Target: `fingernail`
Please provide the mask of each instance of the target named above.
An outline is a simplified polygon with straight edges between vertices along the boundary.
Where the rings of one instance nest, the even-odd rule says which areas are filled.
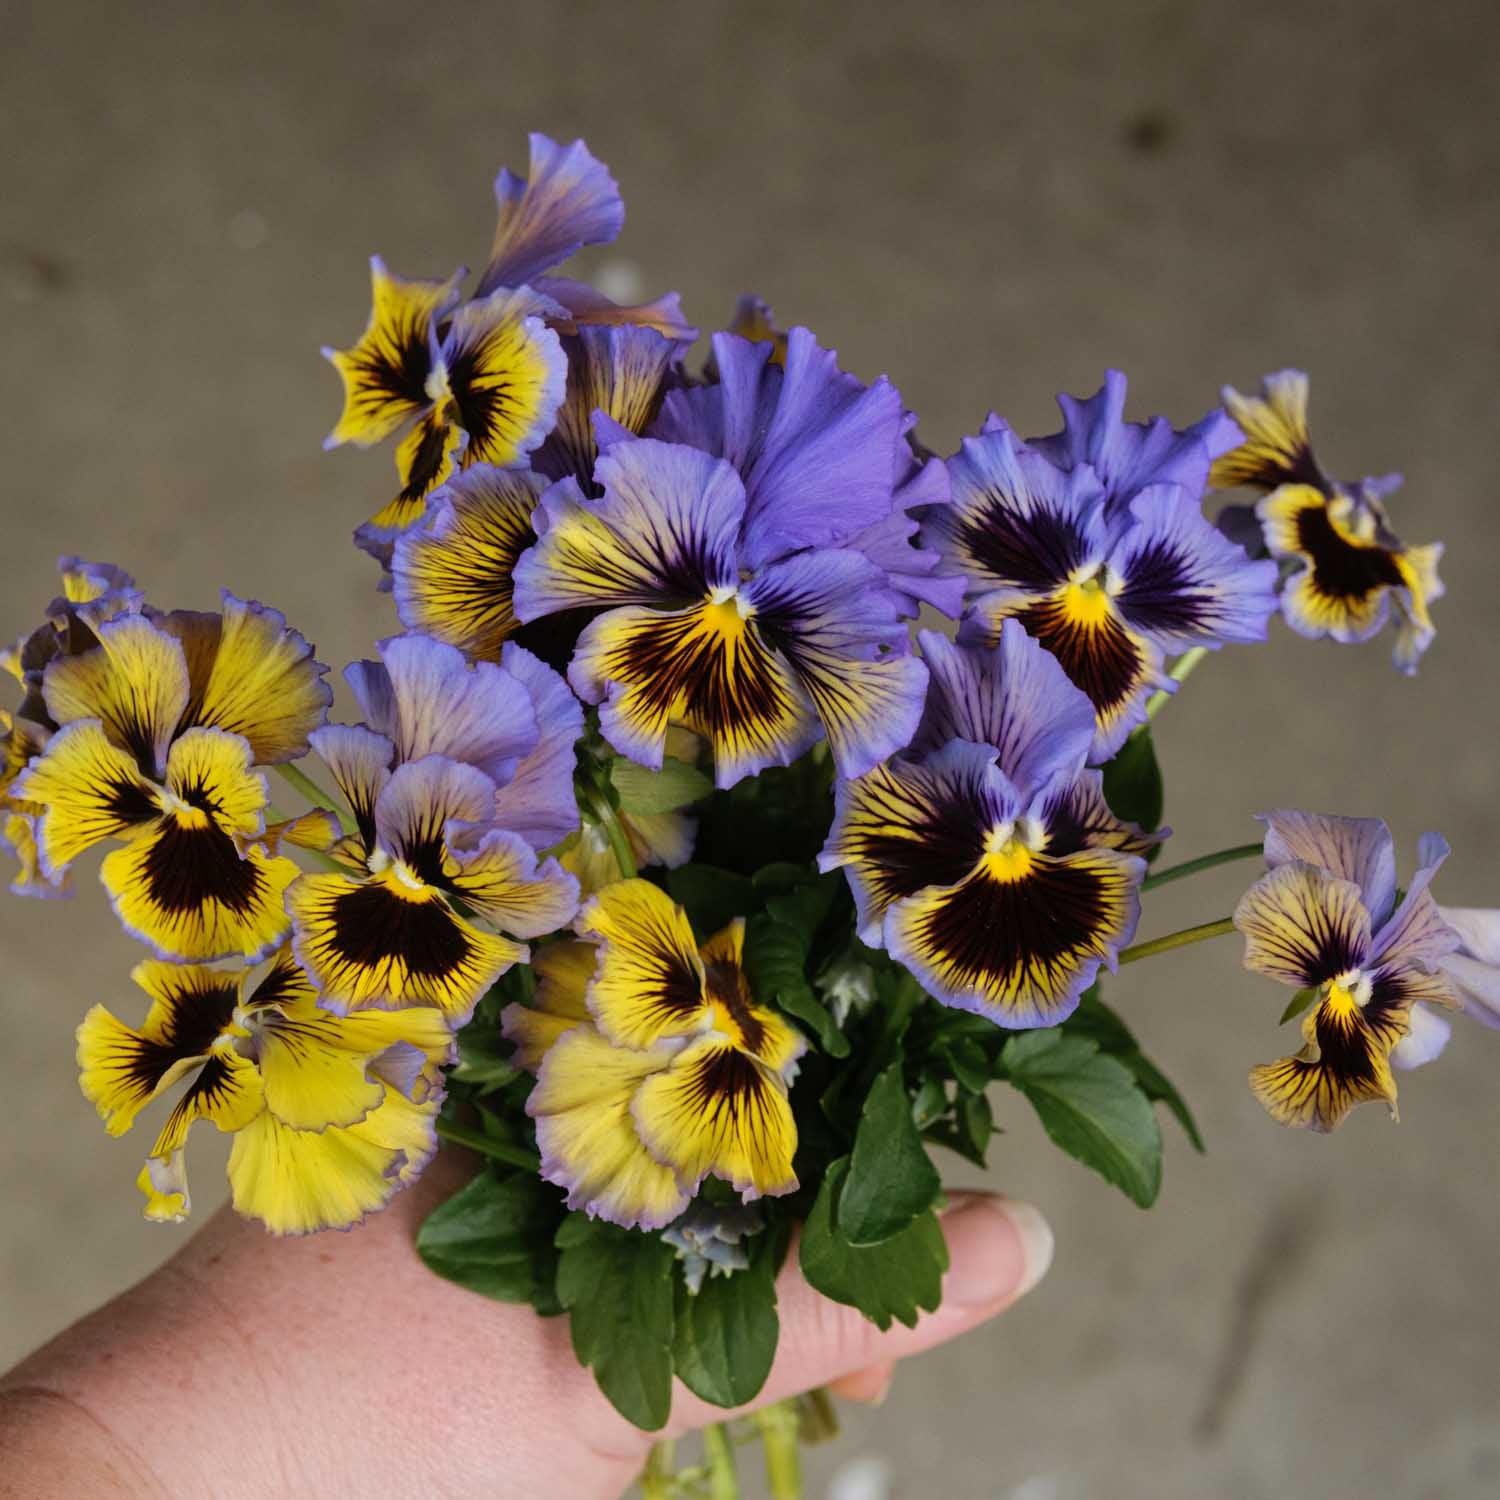
[[[1053,1232],[1038,1208],[1019,1200],[977,1194],[956,1196],[942,1220],[950,1252],[950,1270],[944,1282],[944,1303],[975,1307],[1008,1298],[1017,1300],[1037,1285],[1051,1264],[1054,1246]]]

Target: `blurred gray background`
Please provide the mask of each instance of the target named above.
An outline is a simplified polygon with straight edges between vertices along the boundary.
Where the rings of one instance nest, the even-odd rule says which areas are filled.
[[[1340,475],[1405,471],[1394,520],[1410,542],[1447,539],[1438,639],[1415,682],[1391,670],[1388,637],[1361,649],[1303,643],[1277,624],[1269,647],[1228,651],[1205,667],[1159,722],[1176,858],[1254,838],[1253,811],[1284,804],[1389,817],[1409,865],[1418,831],[1441,828],[1456,846],[1438,891],[1449,904],[1500,904],[1496,545],[1497,159],[1494,10],[1467,5],[1235,3],[897,5],[408,6],[273,0],[254,7],[7,5],[0,70],[0,407],[3,633],[27,628],[52,592],[59,551],[119,561],[165,606],[212,607],[220,584],[278,605],[337,667],[394,624],[349,531],[387,497],[392,451],[321,453],[340,395],[317,346],[353,341],[367,316],[369,253],[407,274],[441,274],[487,250],[496,168],[525,169],[527,129],[587,138],[623,184],[630,216],[622,242],[592,260],[618,286],[680,290],[694,319],[712,327],[752,288],[787,322],[807,321],[865,378],[887,370],[944,452],[995,407],[1024,432],[1053,430],[1052,391],[1092,392],[1108,363],[1129,371],[1134,414],[1197,418],[1226,379],[1244,388],[1285,363],[1311,369],[1318,451]],[[1019,1098],[999,1098],[992,1184],[1042,1204],[1058,1230],[1057,1264],[1041,1291],[982,1334],[903,1369],[888,1407],[813,1461],[815,1495],[859,1454],[885,1465],[890,1494],[976,1500],[1175,1500],[1179,1497],[1488,1497],[1499,1493],[1500,1037],[1461,1023],[1443,1061],[1403,1081],[1400,1127],[1369,1106],[1331,1139],[1281,1132],[1245,1091],[1245,1068],[1286,1048],[1275,1022],[1287,994],[1239,970],[1237,944],[1225,940],[1130,971],[1110,994],[1197,1107],[1211,1150],[1196,1158],[1171,1124],[1163,1200],[1149,1215],[1049,1147]],[[108,1140],[75,1087],[72,1030],[88,1003],[134,1004],[125,972],[137,955],[88,877],[75,904],[1,904],[0,1366],[161,1260],[184,1232],[141,1223],[133,1180],[144,1142]],[[1239,865],[1153,898],[1143,935],[1225,914],[1252,870]],[[194,1136],[199,1211],[214,1202],[216,1142]]]

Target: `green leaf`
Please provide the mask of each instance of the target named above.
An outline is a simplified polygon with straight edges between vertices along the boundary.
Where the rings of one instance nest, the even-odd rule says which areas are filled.
[[[985,1165],[986,1150],[994,1130],[992,1110],[986,1093],[962,1092],[959,1097],[955,1113],[956,1124],[960,1137],[968,1149],[968,1159],[981,1166]]]
[[[1053,1142],[1117,1186],[1142,1208],[1151,1205],[1159,1192],[1161,1177],[1161,1136],[1151,1103],[1128,1067],[1118,1059],[1101,1054],[1095,1041],[1053,1029],[1024,1032],[1008,1040],[1003,1055],[1010,1081],[1027,1096]]]
[[[836,1212],[837,1229],[851,1245],[862,1248],[878,1245],[898,1235],[937,1201],[941,1191],[941,1178],[928,1156],[914,1119],[899,1060],[879,1074],[866,1097]]]
[[[564,1221],[555,1239],[561,1253],[557,1273],[557,1296],[570,1315],[573,1349],[580,1362],[591,1367],[601,1391],[626,1419],[646,1432],[660,1429],[669,1415],[673,1369],[674,1315],[673,1273],[676,1259],[674,1250],[656,1235],[627,1231],[574,1213]]]
[[[744,955],[746,975],[753,994],[761,1003],[777,1006],[809,1027],[824,1052],[837,1059],[849,1055],[849,1044],[806,978],[806,942],[793,927],[764,913],[748,919]]]
[[[1189,1106],[1174,1085],[1143,1052],[1136,1038],[1120,1017],[1100,997],[1097,983],[1084,992],[1079,1008],[1062,1026],[1066,1034],[1084,1036],[1097,1042],[1101,1051],[1117,1057],[1134,1075],[1149,1099],[1165,1104],[1178,1121],[1194,1148],[1202,1154],[1206,1149]]]
[[[774,1272],[765,1262],[753,1262],[750,1267],[727,1276],[709,1275],[696,1295],[690,1293],[681,1277],[677,1279],[675,1334],[673,1352],[675,1373],[698,1397],[722,1408],[746,1404],[760,1392],[770,1369],[780,1335]]]
[[[1164,809],[1164,785],[1149,726],[1143,724],[1128,737],[1115,757],[1103,767],[1103,788],[1107,803],[1117,817],[1133,823],[1149,832],[1160,827]]]
[[[929,1075],[922,1082],[912,1102],[912,1111],[915,1123],[921,1129],[947,1112],[949,1102],[945,1081],[940,1077]]]
[[[1317,1000],[1319,991],[1317,986],[1301,988],[1296,992],[1281,1015],[1279,1024],[1284,1024],[1302,1014]]]
[[[850,1161],[843,1156],[830,1164],[804,1228],[800,1248],[800,1266],[809,1285],[836,1302],[855,1307],[884,1332],[895,1319],[914,1328],[920,1311],[935,1311],[941,1300],[941,1279],[948,1266],[948,1252],[937,1217],[930,1210],[919,1215],[903,1232],[875,1247],[854,1247],[834,1225],[834,1210]]]
[[[765,908],[770,915],[792,927],[809,943],[828,915],[843,887],[844,875],[837,871],[821,876],[805,867],[772,866],[758,872],[754,878],[757,886],[766,891]],[[789,868],[795,869],[801,878],[789,884],[780,879],[781,872]]]
[[[760,910],[761,897],[750,878],[711,865],[691,863],[666,872],[666,889],[676,902],[683,907],[697,936],[704,941],[716,934],[737,916],[746,916]]]
[[[661,771],[654,771],[621,757],[612,761],[609,774],[622,812],[648,815],[671,812],[701,800],[714,791],[712,779],[694,766],[670,757],[664,758]]]
[[[502,1087],[518,1076],[519,1070],[508,1061],[512,1048],[499,1031],[471,1025],[459,1033],[457,1039],[458,1063],[450,1076],[461,1081],[476,1086],[482,1095]]]
[[[502,1180],[485,1170],[425,1218],[415,1240],[418,1252],[429,1268],[449,1280],[500,1302],[533,1302],[551,1277],[555,1255],[552,1246],[553,1229],[561,1216],[558,1195],[535,1177],[522,1174]]]
[[[962,1088],[973,1093],[982,1093],[991,1081],[992,1073],[989,1058],[978,1042],[970,1038],[956,1037],[939,1042],[937,1049],[938,1055],[948,1062],[954,1078]]]

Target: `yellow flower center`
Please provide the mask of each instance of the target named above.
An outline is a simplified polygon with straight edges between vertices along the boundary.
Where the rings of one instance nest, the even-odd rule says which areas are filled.
[[[1071,624],[1094,628],[1109,618],[1112,612],[1111,595],[1101,569],[1090,576],[1070,582],[1063,589],[1060,599],[1065,617]]]
[[[730,641],[738,640],[745,634],[747,621],[755,614],[753,606],[736,589],[720,587],[711,591],[702,612],[702,620],[707,629]]]
[[[1028,835],[1033,831],[1025,827],[1023,823],[1004,823],[991,830],[986,839],[984,856],[981,867],[985,875],[998,883],[1012,883],[1023,879],[1031,870],[1035,862],[1035,850]]]

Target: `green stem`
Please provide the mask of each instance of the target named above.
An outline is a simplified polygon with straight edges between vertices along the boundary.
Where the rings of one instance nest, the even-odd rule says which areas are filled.
[[[767,1484],[773,1500],[802,1500],[803,1492],[800,1458],[800,1422],[796,1402],[789,1400],[775,1403],[752,1414],[752,1419],[760,1433],[765,1453]]]
[[[709,1476],[709,1500],[739,1500],[740,1491],[737,1478],[733,1446],[725,1424],[714,1424],[703,1430],[703,1441]]]
[[[594,792],[590,797],[590,808],[596,821],[603,831],[620,870],[622,879],[631,879],[637,877],[638,869],[629,838],[616,811],[605,794],[601,792]]]
[[[643,1500],[671,1500],[676,1491],[675,1460],[675,1442],[664,1440],[653,1444],[639,1482]]]
[[[1208,653],[1205,647],[1193,647],[1183,654],[1174,665],[1168,674],[1170,678],[1180,684],[1188,678]],[[1148,700],[1146,709],[1148,720],[1152,720],[1173,695],[1164,690],[1159,690]]]
[[[299,768],[292,763],[281,763],[274,767],[278,774],[312,805],[334,813],[346,835],[354,830],[345,813],[339,809],[335,800]]]
[[[809,1443],[825,1442],[837,1437],[840,1431],[840,1424],[833,1401],[825,1387],[818,1387],[798,1397],[799,1429],[803,1441]]]
[[[436,1123],[436,1132],[442,1138],[467,1147],[494,1160],[535,1172],[540,1166],[540,1159],[535,1153],[523,1147],[513,1146],[489,1137],[482,1132],[439,1117]]]
[[[1239,860],[1257,857],[1263,852],[1263,842],[1257,842],[1233,847],[1198,857],[1147,875],[1142,884],[1141,890],[1147,891],[1208,869]]]
[[[1215,921],[1194,926],[1128,947],[1119,953],[1118,960],[1121,964],[1133,962],[1161,953],[1233,932],[1235,928],[1233,918],[1226,917]]]

